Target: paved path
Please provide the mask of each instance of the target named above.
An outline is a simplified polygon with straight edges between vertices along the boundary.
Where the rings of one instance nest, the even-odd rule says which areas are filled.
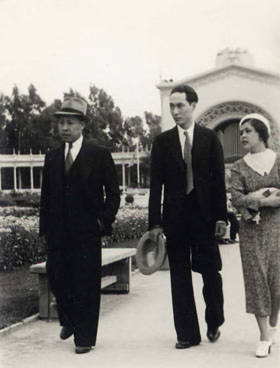
[[[198,274],[194,274],[194,284],[201,329],[202,341],[201,345],[190,349],[182,350],[173,349],[176,338],[173,325],[170,294],[169,271],[161,271],[149,276],[144,276],[138,273],[132,277],[132,292],[128,295],[102,295],[102,308],[97,347],[90,353],[83,355],[75,355],[72,338],[66,341],[61,341],[58,337],[60,329],[57,322],[34,321],[0,338],[0,367],[7,368],[62,368],[89,368],[93,367],[104,368],[182,368],[216,368],[220,367],[233,368],[251,368],[265,367],[274,368],[279,367],[280,359],[280,345],[275,345],[270,356],[264,359],[255,358],[254,353],[258,332],[254,317],[245,313],[243,285],[238,244],[221,246],[222,255],[224,266],[223,270],[226,323],[221,327],[222,335],[220,340],[214,344],[207,341],[206,334],[206,327],[204,321],[204,304],[201,292],[201,278]]]

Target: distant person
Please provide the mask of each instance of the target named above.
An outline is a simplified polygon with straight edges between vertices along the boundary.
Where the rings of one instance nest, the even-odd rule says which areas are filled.
[[[242,118],[240,124],[240,132],[241,142],[248,153],[240,160],[235,163],[232,169],[231,182],[232,201],[233,205],[241,214],[240,230],[239,234],[240,240],[240,249],[244,276],[246,299],[246,311],[255,315],[260,332],[260,340],[257,345],[256,357],[265,357],[269,354],[276,330],[280,303],[280,197],[278,196],[280,187],[280,156],[268,148],[268,140],[270,133],[270,126],[268,120],[260,114],[249,114]]]
[[[173,308],[174,319],[177,338],[176,349],[188,348],[200,344],[201,338],[193,292],[192,277],[192,270],[201,273],[203,280],[203,293],[206,305],[205,317],[207,325],[207,335],[210,342],[215,342],[220,336],[219,326],[224,322],[222,280],[220,273],[221,267],[221,260],[218,246],[215,236],[223,236],[226,228],[226,198],[224,176],[224,159],[221,145],[214,131],[195,124],[193,115],[198,99],[197,94],[193,88],[187,85],[180,85],[172,89],[169,98],[170,112],[177,126],[160,134],[154,141],[151,154],[151,177],[149,207],[149,221],[150,237],[155,240],[163,231],[166,235],[167,241],[167,250],[170,267]],[[163,211],[161,211],[161,200],[162,192],[164,193],[163,204]]]
[[[51,290],[56,298],[59,320],[62,327],[60,336],[63,341],[74,334],[75,352],[79,354],[88,352],[95,346],[99,315],[101,275],[101,236],[111,234],[112,225],[120,203],[120,196],[116,171],[110,152],[83,138],[82,132],[85,125],[87,103],[79,97],[67,97],[63,102],[61,111],[54,113],[58,120],[58,130],[64,143],[61,147],[46,154],[43,175],[40,215],[40,235],[46,238],[48,256],[47,261],[47,272]]]
[[[229,236],[230,236],[229,240],[231,243],[235,243],[237,239],[237,235],[239,231],[239,223],[236,215],[235,210],[232,205],[231,200],[229,197],[227,200],[227,216],[230,228],[229,232]]]

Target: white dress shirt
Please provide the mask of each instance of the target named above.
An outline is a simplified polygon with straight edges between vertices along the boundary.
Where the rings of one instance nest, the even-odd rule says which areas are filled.
[[[71,154],[74,162],[78,155],[82,145],[83,140],[83,136],[81,135],[80,139],[79,137],[75,142],[72,142]],[[66,142],[65,145],[65,152],[64,150],[65,160],[69,149],[69,143]]]

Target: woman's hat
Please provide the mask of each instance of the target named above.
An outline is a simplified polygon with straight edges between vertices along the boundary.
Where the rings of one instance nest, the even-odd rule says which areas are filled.
[[[250,113],[252,114],[245,115],[241,120],[239,124],[239,126],[240,128],[243,123],[243,122],[247,120],[254,119],[261,121],[267,128],[268,129],[268,133],[269,135],[271,134],[271,130],[269,121],[263,115],[256,113]]]
[[[80,118],[83,120],[87,120],[86,111],[87,113],[87,102],[83,99],[79,97],[75,97],[73,96],[71,97],[65,97],[65,98],[62,104],[61,110],[54,113],[54,116],[75,116]]]
[[[141,273],[145,275],[149,275],[160,269],[164,262],[166,258],[166,247],[165,243],[166,243],[164,235],[162,234],[159,235],[156,242],[151,239],[149,231],[147,231],[141,238],[138,243],[137,247],[136,256],[136,260],[137,266]]]

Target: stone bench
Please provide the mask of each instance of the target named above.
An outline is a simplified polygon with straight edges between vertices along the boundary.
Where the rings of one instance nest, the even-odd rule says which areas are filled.
[[[102,275],[101,284],[102,292],[107,293],[129,293],[130,288],[131,268],[131,259],[136,253],[136,249],[132,248],[102,248]],[[50,291],[46,271],[46,262],[43,262],[30,266],[30,272],[38,275],[39,283],[39,317],[43,319],[52,319],[57,318],[57,313],[55,297]]]

